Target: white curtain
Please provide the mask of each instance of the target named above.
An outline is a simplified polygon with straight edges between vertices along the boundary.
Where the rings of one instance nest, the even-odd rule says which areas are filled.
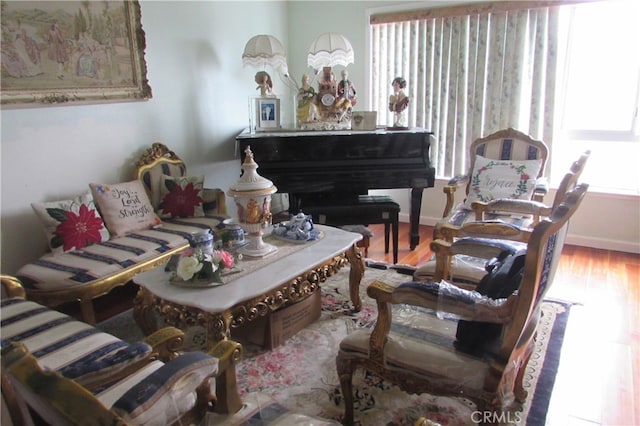
[[[403,20],[394,22],[374,23],[370,24],[371,54],[371,92],[372,108],[379,112],[380,124],[389,124],[393,122],[387,104],[393,78],[400,75],[408,81],[406,92],[411,97],[408,120],[409,126],[423,127],[435,133],[435,142],[431,149],[431,159],[438,177],[447,177],[465,172],[468,165],[468,146],[473,140],[503,128],[512,127],[544,141],[550,146],[552,141],[557,41],[558,9],[549,8],[481,13],[471,13]]]

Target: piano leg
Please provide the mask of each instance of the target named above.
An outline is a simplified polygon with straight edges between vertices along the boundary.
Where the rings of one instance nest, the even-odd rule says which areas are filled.
[[[417,188],[415,187],[411,189],[410,212],[410,250],[414,250],[418,245],[420,240],[419,229],[419,224],[421,205],[423,192],[424,188]]]

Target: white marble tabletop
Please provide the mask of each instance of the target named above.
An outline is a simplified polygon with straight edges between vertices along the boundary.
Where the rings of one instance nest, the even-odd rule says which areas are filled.
[[[324,262],[344,252],[362,238],[361,234],[345,231],[338,228],[321,225],[313,225],[319,230],[323,232],[324,236],[321,240],[307,245],[302,245],[300,249],[287,256],[268,264],[227,284],[216,287],[206,288],[187,288],[174,285],[169,282],[169,273],[165,271],[163,266],[138,274],[133,279],[135,283],[144,287],[156,296],[168,301],[182,305],[197,308],[210,313],[217,313],[225,311],[242,302],[261,295],[306,272],[311,268]],[[238,265],[242,267],[242,260]]]

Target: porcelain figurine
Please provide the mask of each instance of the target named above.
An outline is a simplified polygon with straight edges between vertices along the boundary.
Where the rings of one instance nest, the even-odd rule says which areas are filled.
[[[392,81],[392,85],[394,93],[389,96],[389,111],[394,112],[394,119],[393,128],[406,128],[407,124],[407,107],[408,107],[410,98],[404,93],[407,83],[403,77],[397,77]]]
[[[313,240],[317,233],[314,230],[313,222],[311,216],[301,212],[296,215],[291,215],[289,221],[281,222],[273,231],[275,235],[289,239],[301,241]]]

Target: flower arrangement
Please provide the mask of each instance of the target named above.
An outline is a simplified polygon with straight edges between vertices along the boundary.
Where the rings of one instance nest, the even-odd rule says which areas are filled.
[[[236,257],[228,251],[222,250],[214,250],[212,254],[205,252],[201,249],[196,249],[190,248],[181,253],[177,265],[171,273],[171,279],[179,279],[183,281],[200,281],[221,282],[221,277],[222,271],[233,269],[236,263]]]

